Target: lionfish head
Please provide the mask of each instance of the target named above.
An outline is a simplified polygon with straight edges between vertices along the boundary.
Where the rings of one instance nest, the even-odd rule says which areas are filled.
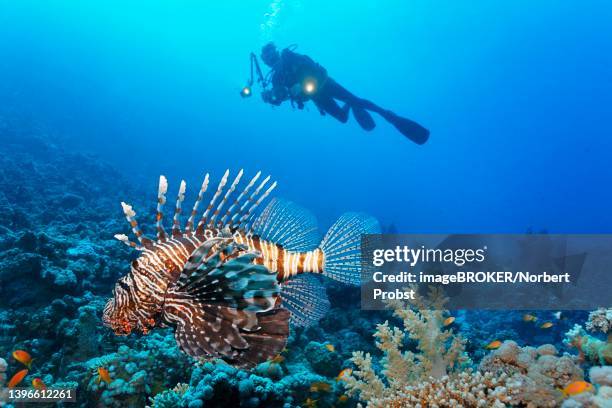
[[[135,330],[146,331],[141,322],[141,318],[138,317],[135,303],[132,301],[129,289],[129,280],[126,275],[117,281],[113,294],[114,296],[107,301],[103,313],[102,319],[105,326],[111,328],[116,335],[127,335]]]

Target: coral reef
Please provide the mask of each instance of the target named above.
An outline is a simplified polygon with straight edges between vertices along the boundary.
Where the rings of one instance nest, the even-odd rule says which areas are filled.
[[[590,369],[589,376],[596,389],[591,391],[572,396],[565,400],[562,405],[562,408],[610,408],[612,405],[612,366],[607,366],[605,367],[593,367]]]
[[[439,380],[449,375],[458,374],[470,363],[464,351],[464,340],[450,330],[444,329],[444,319],[448,312],[443,307],[446,300],[438,290],[432,288],[428,296],[413,304],[396,301],[387,302],[394,310],[394,315],[403,321],[403,329],[392,327],[387,322],[378,325],[375,333],[376,345],[383,353],[381,361],[383,379],[375,372],[371,354],[358,351],[354,352],[352,361],[358,368],[346,380],[346,387],[351,395],[358,395],[372,406],[384,406],[399,397],[404,398],[404,392],[423,382]],[[406,337],[415,341],[418,354],[404,348],[404,341]]]
[[[0,407],[3,407],[5,405],[7,397],[6,392],[5,385],[7,378],[6,372],[8,366],[6,361],[2,358],[0,358]]]
[[[594,333],[594,335],[588,334],[582,326],[577,324],[567,332],[564,341],[566,345],[576,348],[579,352],[581,357],[594,364],[605,365],[612,365],[612,309],[608,309],[600,308],[590,313],[586,325],[586,329]],[[596,337],[600,332],[607,336],[606,340]]]
[[[514,390],[511,405],[523,404],[535,407],[554,407],[559,405],[563,396],[559,390],[564,388],[567,384],[583,379],[583,372],[570,355],[558,356],[556,348],[551,345],[544,345],[537,348],[527,346],[519,347],[514,341],[506,341],[497,349],[484,358],[479,366],[479,371],[500,374],[505,374],[508,378],[508,387]]]
[[[101,325],[100,314],[117,278],[127,273],[133,252],[113,239],[115,233],[127,232],[119,204],[125,196],[143,198],[134,204],[146,209],[150,204],[145,194],[126,181],[120,173],[94,156],[70,152],[39,129],[16,128],[0,118],[0,294],[0,387],[23,366],[10,355],[16,349],[26,350],[35,358],[28,376],[21,383],[28,387],[37,376],[48,386],[77,388],[77,407],[122,407],[126,406],[181,407],[227,406],[266,407],[355,407],[359,398],[372,406],[500,406],[510,405],[545,406],[544,399],[569,407],[582,406],[603,407],[610,398],[609,342],[604,341],[610,330],[610,308],[591,312],[587,323],[567,335],[567,348],[560,342],[563,333],[586,318],[586,313],[565,313],[549,331],[522,320],[522,312],[452,311],[455,322],[445,328],[443,321],[450,313],[444,310],[442,297],[427,304],[391,305],[396,311],[359,311],[360,290],[329,281],[325,282],[332,309],[321,321],[308,327],[292,328],[285,352],[247,372],[218,361],[197,362],[180,352],[170,331],[160,330],[146,336],[116,336]],[[564,398],[559,390],[571,380],[583,378],[596,386],[592,391]],[[577,349],[587,363],[596,364],[586,378],[575,360],[561,353]],[[491,352],[483,346],[495,340],[505,340],[499,349]],[[553,319],[552,312],[538,312],[541,321]],[[100,379],[99,367],[108,371],[110,382]],[[347,369],[353,369],[353,375],[336,378]],[[537,348],[526,344],[546,344]]]
[[[336,400],[332,390],[333,384],[329,383],[330,389],[313,389],[313,384],[327,383],[327,379],[312,373],[304,372],[297,374],[287,375],[278,381],[243,370],[238,369],[219,361],[217,362],[207,362],[194,369],[189,388],[183,386],[160,394],[151,400],[151,406],[156,408],[173,406],[195,408],[207,406],[286,407],[295,406],[311,397],[319,402],[319,406],[331,405]]]

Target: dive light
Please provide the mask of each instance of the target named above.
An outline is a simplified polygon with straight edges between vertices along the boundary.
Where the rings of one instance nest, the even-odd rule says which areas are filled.
[[[317,90],[317,84],[315,79],[311,78],[306,78],[303,82],[302,86],[304,94],[309,95],[313,95]]]
[[[240,92],[241,97],[246,98],[252,96],[252,91],[251,86],[247,85],[248,86],[243,87],[241,91]]]

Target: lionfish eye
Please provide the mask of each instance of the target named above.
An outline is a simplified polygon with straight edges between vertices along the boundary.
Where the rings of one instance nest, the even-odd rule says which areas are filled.
[[[131,262],[131,266],[134,268],[137,268],[138,266],[138,261],[139,260],[135,259]]]
[[[122,289],[127,291],[129,288],[128,284],[122,279],[119,279],[117,282],[117,283]]]

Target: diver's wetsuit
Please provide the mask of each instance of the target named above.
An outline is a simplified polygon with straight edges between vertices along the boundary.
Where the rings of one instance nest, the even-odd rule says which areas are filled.
[[[326,69],[319,65],[308,56],[296,53],[289,49],[284,49],[279,60],[272,68],[271,82],[272,86],[271,93],[266,101],[275,105],[279,105],[286,100],[290,100],[302,109],[306,100],[312,100],[322,114],[328,114],[345,124],[348,120],[349,109],[353,111],[353,115],[361,127],[366,130],[372,130],[376,125],[368,111],[377,113],[391,123],[403,134],[418,144],[426,143],[430,132],[416,123],[405,118],[400,117],[388,110],[382,108],[370,101],[356,96],[338,83],[332,78],[328,76]],[[312,95],[303,95],[302,90],[302,83],[306,80],[312,80],[316,83],[317,89]],[[344,107],[339,106],[337,100],[345,103]]]

